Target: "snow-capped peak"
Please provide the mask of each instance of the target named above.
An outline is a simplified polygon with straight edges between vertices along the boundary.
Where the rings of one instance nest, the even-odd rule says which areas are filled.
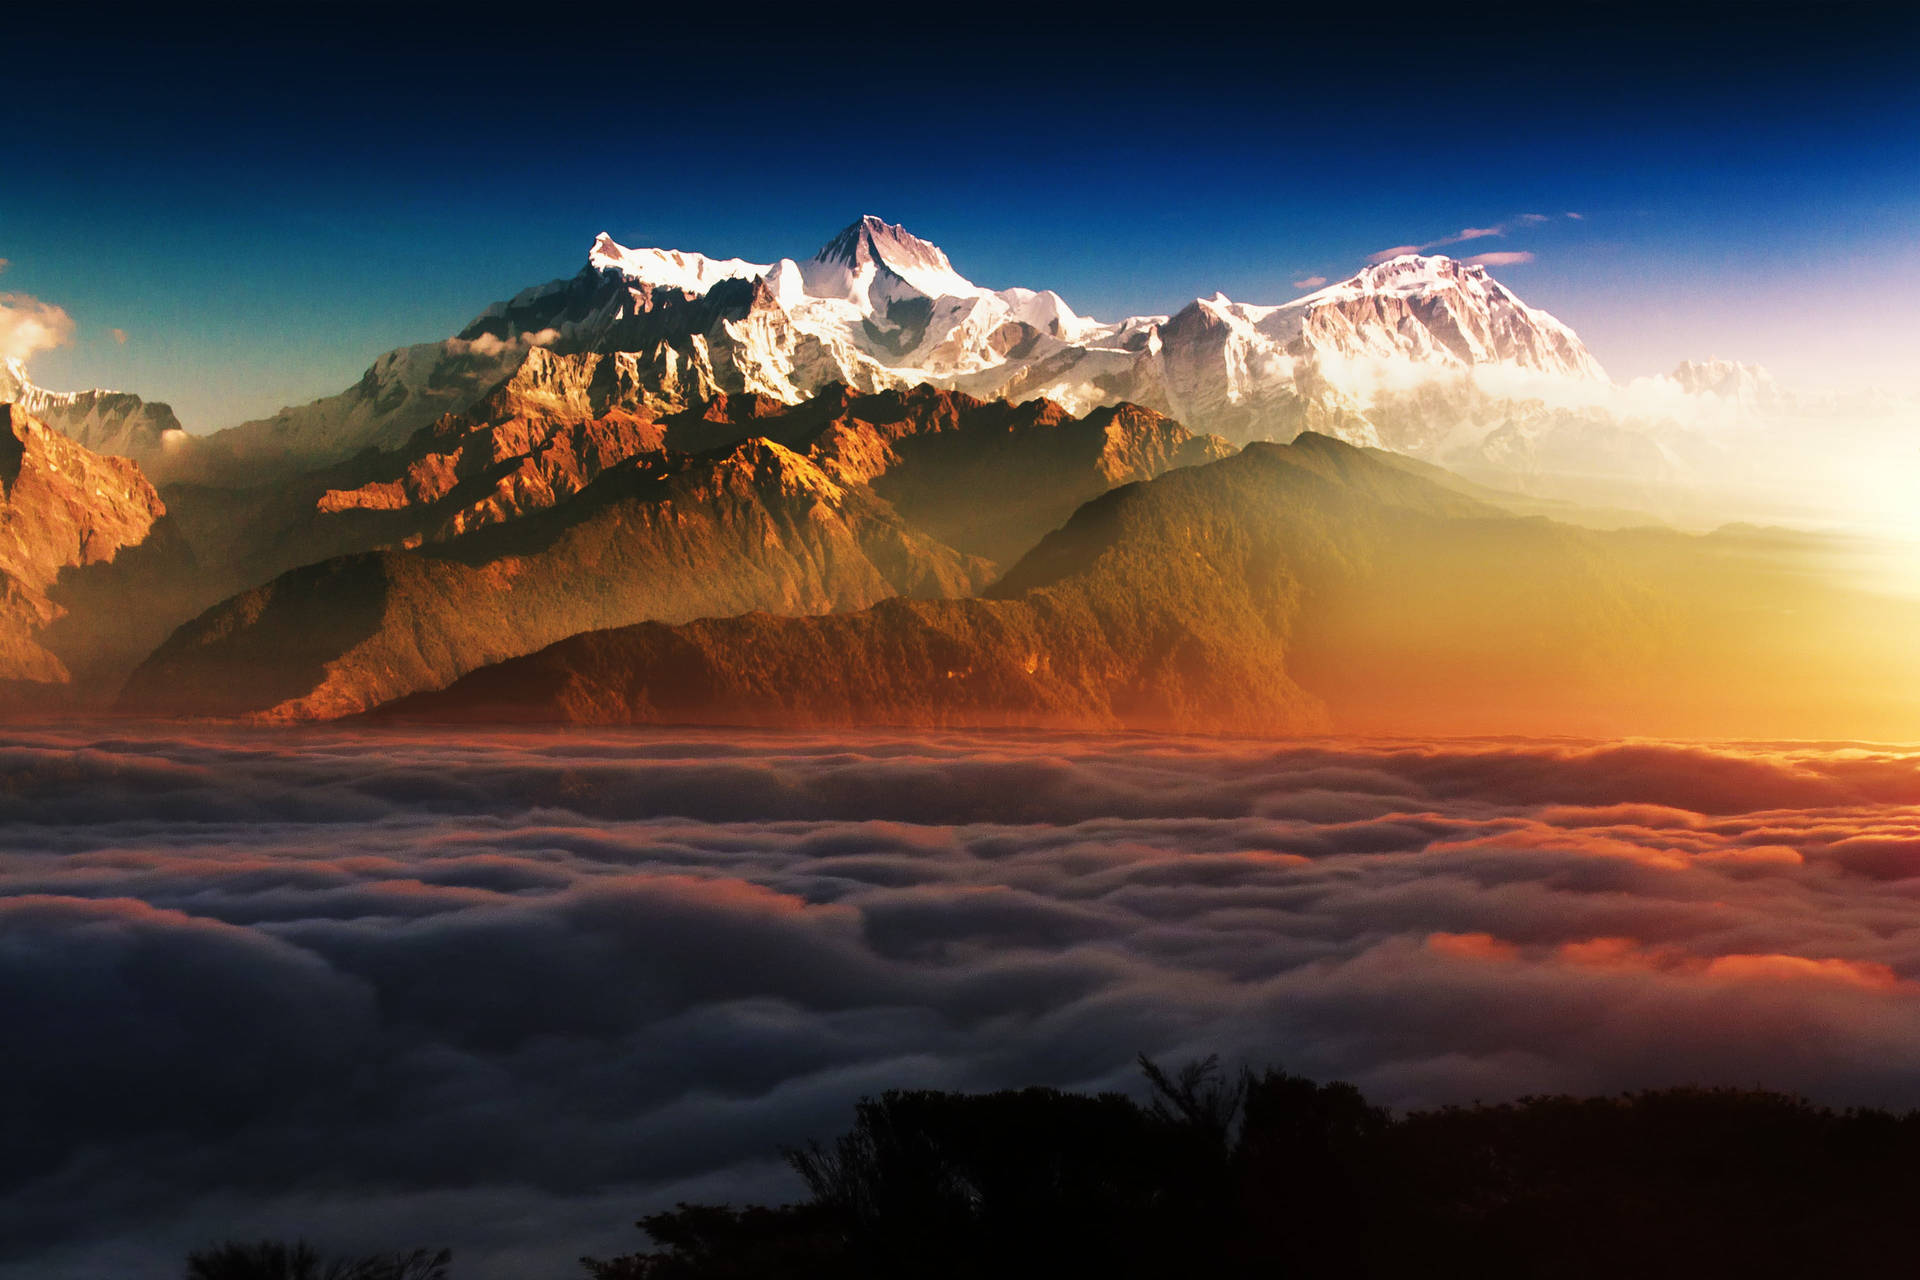
[[[1481,265],[1464,263],[1444,255],[1427,255],[1408,253],[1370,265],[1348,279],[1329,285],[1296,300],[1296,305],[1366,296],[1418,296],[1455,288],[1484,291],[1489,288],[1508,293]]]
[[[1064,338],[1076,337],[1089,330],[1100,328],[1099,324],[1077,314],[1058,294],[1051,290],[1037,291],[1015,287],[999,291],[998,295],[1008,306],[1013,317],[1042,331]]]
[[[837,297],[857,302],[869,301],[876,279],[888,274],[919,294],[928,298],[976,296],[983,291],[955,271],[945,253],[937,246],[875,216],[865,215],[832,238],[801,268],[810,294],[820,297]],[[896,288],[885,289],[890,296],[899,292]]]
[[[1368,266],[1351,277],[1297,299],[1283,308],[1289,330],[1297,325],[1317,349],[1346,356],[1406,355],[1422,361],[1466,365],[1505,364],[1553,374],[1605,382],[1605,372],[1573,331],[1552,315],[1527,305],[1480,266],[1443,256],[1408,253]]]
[[[98,453],[131,457],[151,468],[165,451],[177,447],[187,437],[171,407],[163,403],[145,401],[136,395],[105,388],[60,392],[48,390],[34,384],[23,361],[11,357],[0,360],[0,404],[12,402],[57,432]]]
[[[1743,400],[1765,400],[1777,397],[1779,393],[1771,373],[1760,365],[1714,358],[1706,360],[1687,360],[1680,363],[1669,376],[1687,394],[1711,394]]]
[[[630,248],[620,245],[605,231],[596,237],[589,254],[589,265],[596,269],[615,269],[631,279],[655,287],[675,288],[698,294],[727,279],[751,279],[766,274],[770,267],[737,259],[714,259],[698,253],[654,248]]]
[[[17,402],[28,412],[44,418],[57,406],[68,406],[90,397],[119,396],[126,394],[110,388],[95,388],[83,391],[55,392],[39,386],[32,381],[24,361],[16,357],[0,358],[0,402]]]

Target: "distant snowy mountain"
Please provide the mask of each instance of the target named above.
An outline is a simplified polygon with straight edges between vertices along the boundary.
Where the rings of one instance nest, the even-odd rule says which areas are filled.
[[[1377,385],[1402,386],[1423,376],[1492,367],[1562,379],[1606,381],[1604,372],[1569,327],[1524,303],[1478,267],[1414,254],[1369,268],[1346,281],[1280,306],[1251,306],[1216,295],[1168,316],[1133,317],[1112,325],[1080,316],[1054,291],[984,288],[961,276],[942,249],[871,215],[848,226],[807,260],[759,264],[656,249],[630,249],[600,235],[581,275],[524,292],[482,315],[459,338],[548,345],[558,352],[632,357],[601,377],[674,406],[746,390],[794,402],[833,381],[867,391],[927,382],[985,397],[1050,398],[1077,412],[1127,399],[1236,439],[1288,438],[1306,424],[1327,427],[1365,444],[1394,443],[1364,419]]]
[[[312,467],[370,447],[394,448],[447,413],[472,415],[503,404],[517,414],[665,413],[742,392],[795,404],[833,383],[864,393],[929,384],[987,399],[1052,399],[1073,413],[1130,401],[1237,442],[1291,438],[1305,428],[1504,479],[1565,469],[1646,479],[1674,469],[1673,452],[1607,403],[1617,389],[1571,328],[1523,301],[1480,266],[1414,253],[1368,267],[1348,279],[1279,305],[1249,305],[1214,294],[1166,316],[1138,316],[1110,324],[1082,316],[1051,290],[982,288],[961,274],[940,247],[869,215],[849,225],[807,259],[759,263],[667,249],[626,247],[601,233],[580,272],[495,303],[453,338],[389,352],[350,390],[211,437],[202,456],[252,471],[275,461]]]
[[[38,695],[54,693],[98,701],[111,697],[119,675],[160,638],[147,624],[153,611],[133,575],[165,566],[171,549],[161,531],[166,508],[136,462],[93,452],[15,403],[0,405],[0,711],[38,703]],[[108,680],[100,679],[99,666],[119,658],[126,663]],[[71,689],[76,680],[91,688]]]
[[[340,460],[368,448],[392,449],[446,414],[465,411],[518,370],[537,343],[530,340],[470,342],[457,338],[399,348],[380,356],[355,385],[342,392],[194,440],[195,459],[204,477],[243,481],[283,467],[303,468]]]
[[[1413,435],[1375,413],[1381,402],[1415,387],[1472,379],[1481,372],[1504,375],[1503,388],[1521,380],[1606,385],[1606,374],[1571,329],[1546,313],[1529,307],[1479,267],[1440,257],[1404,256],[1367,268],[1349,279],[1279,306],[1239,304],[1221,295],[1195,301],[1165,321],[1131,322],[1142,335],[1142,351],[1125,371],[1095,380],[1083,388],[1070,385],[1071,372],[1048,388],[1050,395],[1123,394],[1237,440],[1287,437],[1309,427],[1358,443],[1432,455],[1432,439],[1447,437],[1429,422]]]
[[[1771,409],[1781,406],[1785,397],[1768,370],[1758,365],[1717,359],[1703,361],[1687,360],[1678,365],[1667,377],[1685,393],[1694,396],[1709,395],[1743,406]]]
[[[101,389],[54,393],[32,383],[22,362],[11,358],[0,361],[0,404],[11,403],[95,453],[132,458],[153,470],[164,471],[167,456],[184,445],[186,435],[169,405],[146,401],[131,393]]]
[[[1559,376],[1605,380],[1603,369],[1570,328],[1549,314],[1528,306],[1481,267],[1444,257],[1407,254],[1369,267],[1346,281],[1320,289],[1274,312],[1284,319],[1278,327],[1282,335],[1294,323],[1309,350],[1319,355],[1352,358],[1401,358],[1459,367],[1502,364]]]

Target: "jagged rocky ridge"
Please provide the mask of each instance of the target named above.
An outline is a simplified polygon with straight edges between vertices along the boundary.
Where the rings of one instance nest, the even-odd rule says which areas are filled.
[[[836,386],[797,407],[756,395],[722,396],[697,410],[652,417],[578,401],[570,414],[444,419],[397,451],[304,478],[305,512],[262,546],[381,546],[289,570],[220,604],[176,632],[130,679],[120,705],[135,712],[299,719],[345,715],[416,689],[439,687],[470,669],[593,627],[759,610],[803,614],[862,608],[888,596],[947,597],[970,594],[1088,499],[1112,487],[1227,454],[1231,447],[1140,408],[1124,405],[1076,418],[1044,401],[1015,406],[926,387],[864,395]],[[252,527],[262,531],[288,507],[272,503]]]
[[[53,392],[33,384],[22,361],[10,358],[0,361],[0,404],[11,403],[92,452],[136,460],[153,476],[165,476],[189,449],[188,438],[169,404],[145,401],[131,393],[102,389],[67,392]]]
[[[529,364],[582,388],[599,409],[658,414],[701,405],[723,394],[755,394],[794,404],[835,383],[866,392],[928,384],[986,398],[1051,399],[1077,414],[1104,405],[1133,402],[1230,440],[1289,439],[1303,428],[1411,453],[1503,481],[1562,468],[1589,475],[1596,457],[1628,481],[1668,478],[1678,463],[1655,437],[1567,404],[1602,395],[1612,384],[1574,333],[1475,266],[1438,256],[1404,255],[1280,306],[1252,306],[1214,295],[1171,314],[1104,323],[1079,315],[1053,291],[982,288],[963,277],[939,247],[870,215],[851,224],[808,259],[755,263],[672,250],[628,248],[600,235],[578,275],[531,288],[490,308],[453,338],[389,352],[349,391],[212,436],[195,445],[202,476],[230,481],[277,466],[298,469],[329,463],[366,447],[392,448],[449,412],[470,416]]]
[[[127,459],[96,454],[15,405],[0,404],[0,705],[19,707],[74,701],[106,702],[128,667],[165,634],[149,609],[151,591],[170,589],[189,562],[166,520],[166,507],[137,464]]]
[[[1633,507],[1695,527],[1797,509],[1796,423],[1810,415],[1856,421],[1859,406],[1820,404],[1780,392],[1762,370],[1715,361],[1683,363],[1672,375],[1614,384],[1568,326],[1522,300],[1479,265],[1415,252],[1367,267],[1348,279],[1279,305],[1251,305],[1214,294],[1173,313],[1106,322],[1079,315],[1053,291],[975,286],[937,246],[870,215],[846,227],[809,258],[768,263],[622,245],[602,233],[576,275],[530,288],[489,308],[453,337],[383,354],[347,391],[206,437],[174,434],[169,412],[115,392],[33,393],[50,419],[97,447],[140,459],[163,489],[176,484],[189,504],[206,491],[274,487],[309,472],[398,447],[448,415],[484,422],[493,398],[533,379],[568,385],[607,413],[655,416],[696,408],[723,394],[755,394],[794,404],[835,383],[865,392],[926,384],[992,399],[1049,398],[1074,412],[1133,402],[1234,441],[1285,440],[1305,429],[1422,458],[1501,489],[1584,503]]]

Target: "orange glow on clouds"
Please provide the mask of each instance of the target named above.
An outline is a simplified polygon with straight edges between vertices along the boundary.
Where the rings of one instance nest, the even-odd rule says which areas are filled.
[[[1735,983],[1826,983],[1887,992],[1906,986],[1889,965],[1832,957],[1810,957],[1779,953],[1735,953],[1706,957],[1673,947],[1648,945],[1629,937],[1609,936],[1564,943],[1536,953],[1537,962],[1587,969],[1630,971],[1679,976],[1696,976],[1712,981]],[[1453,959],[1502,964],[1530,958],[1527,949],[1484,932],[1465,933],[1433,932],[1425,940],[1427,950]]]

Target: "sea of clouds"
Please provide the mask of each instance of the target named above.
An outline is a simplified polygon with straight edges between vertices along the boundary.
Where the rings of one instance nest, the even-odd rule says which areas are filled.
[[[1206,1054],[1352,1082],[1396,1107],[1690,1082],[1770,1085],[1842,1104],[1920,1105],[1920,757],[1884,748],[1503,742],[1269,744],[1137,737],[748,735],[650,731],[461,736],[100,726],[0,732],[0,1278],[175,1277],[185,1249],[224,1235],[307,1234],[339,1248],[451,1243],[462,1280],[571,1276],[576,1255],[636,1248],[635,1216],[679,1199],[780,1199],[794,1192],[777,1148],[843,1130],[856,1097],[893,1086],[1133,1088],[1137,1052],[1175,1061]]]

